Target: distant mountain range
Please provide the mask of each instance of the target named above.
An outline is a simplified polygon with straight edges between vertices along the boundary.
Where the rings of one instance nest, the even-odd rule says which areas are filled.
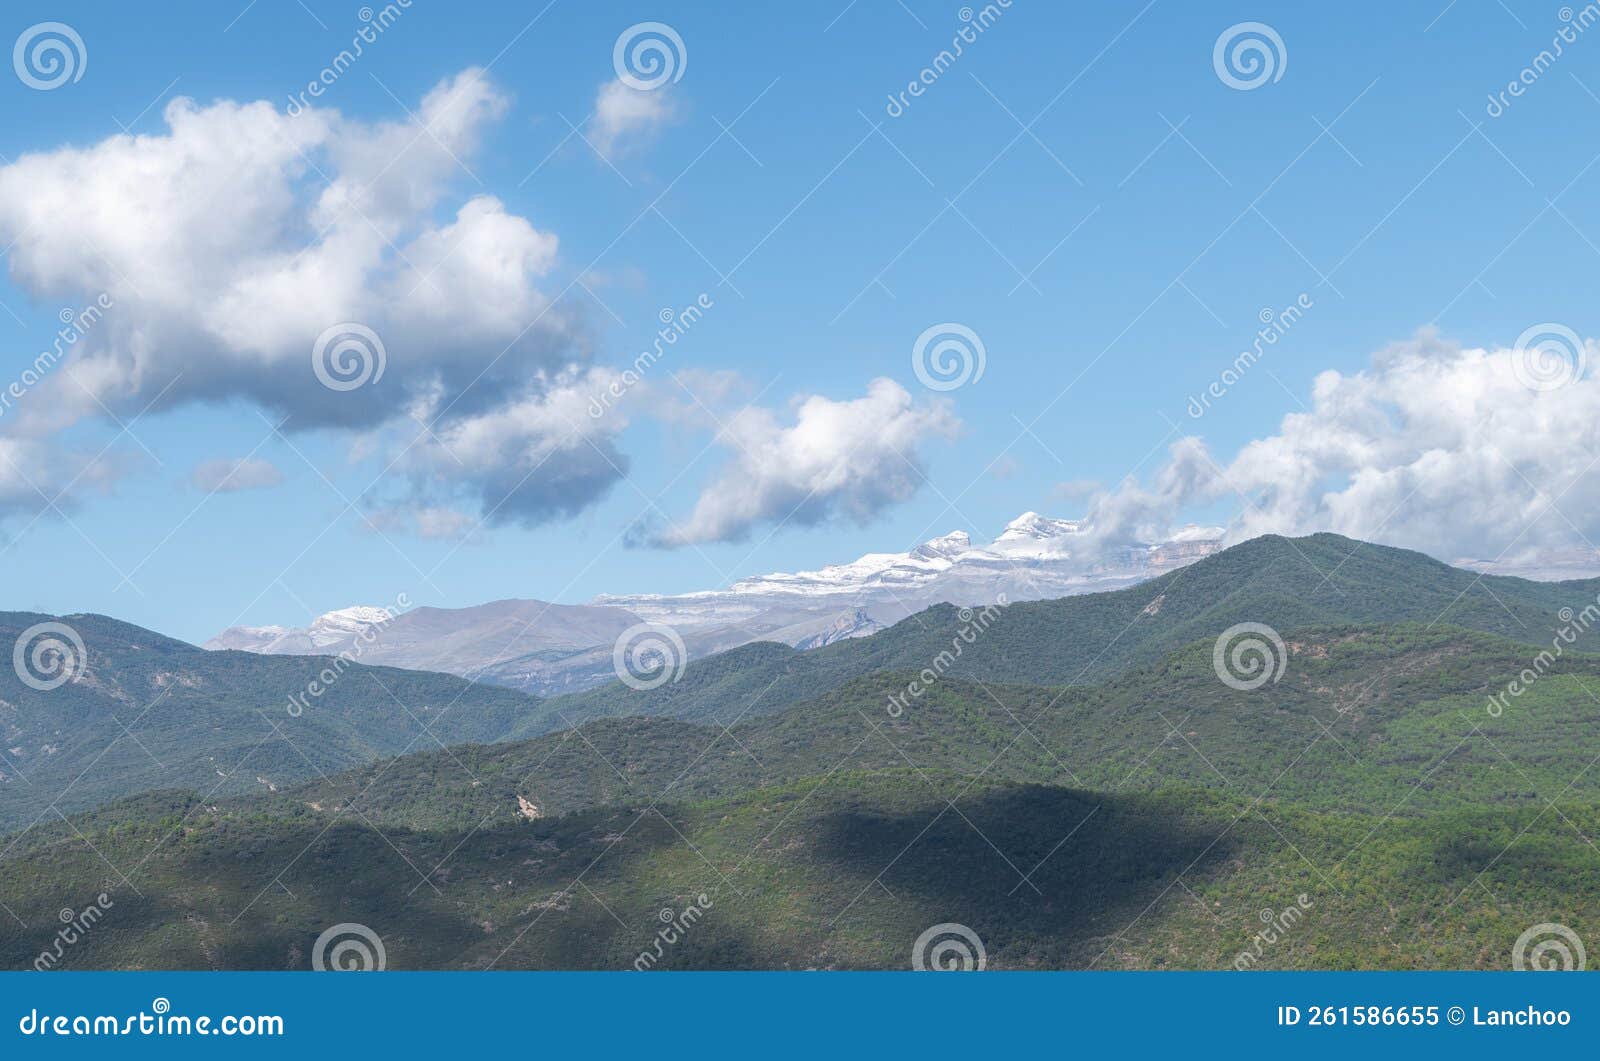
[[[460,666],[484,643],[505,643],[526,627],[575,647],[600,641],[594,671],[612,680],[610,640],[636,615],[605,607],[548,608],[526,602],[455,611],[419,608],[393,620],[348,663],[321,655],[208,651],[100,615],[61,616],[86,646],[81,675],[56,689],[40,690],[0,665],[0,830],[160,786],[218,793],[262,792],[385,757],[449,745],[517,741],[620,715],[728,723],[781,713],[876,673],[922,673],[983,615],[947,604],[934,605],[868,637],[852,637],[805,652],[772,642],[751,643],[689,662],[676,680],[641,690],[614,680],[576,693],[546,699],[442,673],[390,668],[390,653]],[[1265,623],[1280,631],[1332,624],[1418,623],[1479,631],[1524,644],[1549,646],[1563,609],[1579,610],[1600,596],[1600,580],[1555,583],[1473,574],[1414,553],[1325,534],[1296,539],[1264,535],[1132,588],[993,608],[982,629],[941,672],[945,679],[1055,687],[1104,682],[1241,622]],[[53,617],[27,613],[0,613],[0,646]],[[332,621],[304,634],[320,654],[350,634]],[[1600,634],[1590,627],[1573,637],[1572,648],[1594,650]]]
[[[1413,553],[1326,535],[1254,538],[1132,588],[986,609],[935,605],[877,633],[807,651],[756,643],[689,663],[679,679],[645,691],[616,683],[550,701],[450,677],[351,664],[297,715],[284,702],[337,660],[200,650],[99,616],[64,616],[87,648],[77,679],[44,691],[0,667],[0,720],[17,773],[0,790],[0,892],[13,920],[0,936],[0,968],[26,968],[53,944],[63,903],[77,895],[114,892],[115,913],[59,958],[62,968],[306,969],[329,926],[357,923],[384,940],[389,968],[639,968],[762,969],[907,968],[915,942],[933,924],[959,922],[981,939],[990,968],[1508,968],[1529,929],[1558,927],[1592,941],[1600,923],[1600,775],[1594,771],[1600,666],[1592,617],[1600,580],[1548,583],[1474,574]],[[1240,623],[1270,626],[1271,677],[1254,686],[1228,681],[1215,646]],[[695,903],[704,915],[670,949],[651,950],[660,924]],[[48,617],[0,614],[3,639]]]
[[[726,589],[674,595],[604,595],[580,607],[513,598],[460,609],[417,608],[394,617],[377,607],[357,606],[322,614],[307,627],[234,627],[209,640],[204,647],[274,655],[341,654],[362,641],[361,662],[454,674],[548,696],[590,688],[615,678],[612,656],[618,637],[641,622],[665,625],[682,637],[687,658],[701,658],[761,640],[807,650],[873,634],[935,604],[971,605],[1057,598],[1128,587],[1199,559],[1220,549],[1221,529],[1193,526],[1164,541],[1105,551],[1093,547],[1087,523],[1026,513],[1009,523],[991,544],[976,546],[965,531],[950,532],[904,553],[870,553],[854,561],[811,571],[772,574],[740,580]]]

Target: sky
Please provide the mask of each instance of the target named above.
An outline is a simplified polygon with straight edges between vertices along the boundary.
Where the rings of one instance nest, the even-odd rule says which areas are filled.
[[[196,642],[234,624],[292,624],[349,604],[463,606],[512,596],[576,603],[599,594],[707,590],[759,572],[813,568],[963,529],[982,542],[1024,510],[1088,519],[1097,549],[1159,539],[1191,521],[1221,527],[1230,538],[1329,530],[1463,560],[1548,564],[1593,557],[1600,534],[1600,407],[1593,286],[1600,241],[1600,8],[1487,3],[1305,5],[1280,11],[1233,3],[955,5],[864,0],[778,9],[756,4],[463,4],[179,3],[144,9],[85,3],[7,5],[13,64],[0,89],[0,564],[6,609],[105,613]]]

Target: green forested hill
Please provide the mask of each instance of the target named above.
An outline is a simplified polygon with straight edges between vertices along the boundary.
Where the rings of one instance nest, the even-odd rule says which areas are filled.
[[[1514,941],[1527,927],[1555,919],[1591,939],[1600,921],[1600,856],[1574,836],[1600,828],[1595,804],[1563,802],[1550,814],[1531,808],[1489,808],[1430,817],[1316,813],[1212,790],[1175,787],[1116,795],[904,770],[845,773],[701,804],[602,808],[551,820],[496,824],[466,832],[377,831],[360,823],[225,812],[175,798],[135,820],[90,835],[106,860],[127,867],[142,895],[120,886],[94,851],[64,838],[0,866],[8,903],[27,926],[0,934],[0,966],[26,968],[54,937],[59,906],[86,904],[103,888],[115,896],[112,912],[65,955],[64,968],[307,968],[314,939],[331,925],[356,921],[384,939],[390,968],[630,968],[668,917],[707,896],[710,910],[661,958],[661,968],[907,968],[916,936],[934,924],[959,921],[982,936],[992,968],[1232,968],[1275,912],[1300,906],[1304,917],[1248,964],[1292,968],[1509,968]]]
[[[1320,535],[1299,539],[1257,538],[1141,586],[1113,593],[1017,604],[971,620],[947,605],[924,611],[879,634],[802,654],[779,644],[755,644],[691,663],[680,681],[643,693],[618,684],[548,701],[443,675],[350,665],[320,698],[304,693],[335,660],[205,651],[99,615],[66,617],[88,646],[88,667],[78,680],[45,692],[27,687],[12,668],[0,666],[0,831],[155,787],[182,787],[219,795],[270,790],[387,756],[457,744],[534,737],[607,716],[661,716],[726,723],[772,715],[879,673],[921,671],[946,652],[949,678],[995,683],[1088,686],[1157,660],[1185,643],[1205,641],[1237,621],[1265,622],[1281,630],[1339,623],[1451,624],[1525,642],[1547,643],[1562,606],[1580,610],[1600,591],[1600,581],[1552,584],[1472,575],[1414,553]],[[0,612],[0,646],[13,643],[22,630],[51,617]],[[291,696],[308,705],[298,717],[288,711]],[[968,643],[957,636],[977,624],[985,628]],[[551,806],[572,806],[565,793],[552,793]]]
[[[525,799],[547,817],[610,803],[716,798],[842,769],[872,771],[906,766],[1095,789],[1150,788],[1171,781],[1260,792],[1276,779],[1273,794],[1313,807],[1381,812],[1405,797],[1413,809],[1447,809],[1484,803],[1533,803],[1564,788],[1600,799],[1600,771],[1583,772],[1600,745],[1600,657],[1568,654],[1498,719],[1487,714],[1488,698],[1528,663],[1530,650],[1500,638],[1447,628],[1399,627],[1299,630],[1289,642],[1290,660],[1282,681],[1250,692],[1231,689],[1216,679],[1209,644],[1196,644],[1100,687],[1037,687],[945,680],[893,717],[887,706],[913,676],[888,672],[859,678],[780,714],[746,719],[727,730],[659,718],[604,719],[528,741],[462,748],[386,761],[286,792],[283,800],[413,829],[467,828],[483,819],[517,821]],[[1417,788],[1418,766],[1435,768],[1430,784]]]
[[[100,615],[75,615],[62,618],[83,640],[88,660],[77,679],[43,691],[23,683],[8,654],[25,630],[55,617],[26,613],[0,613],[0,646],[8,652],[0,668],[0,832],[147,789],[184,787],[221,795],[270,789],[381,757],[468,741],[494,740],[513,730],[539,703],[525,694],[439,674],[340,664],[340,673],[319,697],[306,693],[336,661],[330,657],[265,656],[241,652],[209,652]],[[305,703],[297,717],[289,713],[291,696]]]
[[[1547,583],[1478,574],[1445,565],[1420,553],[1363,543],[1329,533],[1294,539],[1270,535],[1250,540],[1152,581],[1120,591],[1008,605],[947,671],[951,676],[1031,684],[1092,683],[1112,677],[1134,662],[1155,660],[1183,644],[1212,638],[1235,623],[1258,622],[1283,630],[1335,624],[1415,623],[1453,626],[1491,633],[1520,642],[1549,645],[1562,607],[1578,611],[1596,602],[1600,580]],[[862,675],[885,670],[918,671],[956,644],[960,631],[973,623],[954,607],[938,605],[875,635],[802,653],[774,644],[754,644],[690,664],[679,681],[639,692],[617,683],[548,701],[542,714],[527,719],[520,732],[527,736],[599,716],[652,715],[727,721],[753,714],[774,713]],[[1590,632],[1583,641],[1593,646],[1600,638]]]
[[[1513,942],[1529,925],[1556,920],[1591,938],[1600,930],[1599,778],[1589,768],[1600,751],[1600,660],[1569,653],[1495,718],[1485,707],[1533,653],[1505,639],[1449,628],[1403,625],[1285,630],[1291,656],[1281,681],[1244,693],[1219,682],[1205,640],[1094,688],[1048,688],[945,680],[893,718],[884,706],[905,675],[879,674],[840,686],[781,714],[722,727],[662,719],[609,719],[535,740],[406,756],[275,794],[218,801],[158,792],[32,831],[0,858],[0,894],[30,928],[0,942],[0,963],[26,966],[54,933],[53,911],[106,880],[117,907],[67,958],[76,966],[305,968],[313,939],[331,923],[359,921],[384,937],[391,967],[630,967],[669,914],[706,895],[710,911],[661,957],[661,967],[907,967],[914,939],[933,923],[963,922],[983,937],[992,967],[1234,967],[1243,951],[1260,967],[1508,967]],[[1265,917],[1300,910],[1276,943],[1258,946]]]

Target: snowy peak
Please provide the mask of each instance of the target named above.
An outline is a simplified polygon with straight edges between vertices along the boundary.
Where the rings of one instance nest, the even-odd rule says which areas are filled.
[[[1145,580],[1219,549],[1221,528],[1187,527],[1166,541],[1130,543],[1114,549],[1084,549],[1093,539],[1088,521],[1047,517],[1031,510],[1010,521],[990,545],[975,545],[967,531],[956,530],[931,539],[903,553],[868,553],[853,561],[807,571],[773,573],[741,579],[727,589],[678,595],[601,596],[594,603],[631,608],[653,621],[688,625],[751,618],[771,608],[868,608],[872,618],[890,622],[934,603],[983,604],[1000,600],[1042,599],[1117,588]]]
[[[393,616],[383,608],[371,606],[354,606],[325,613],[311,623],[307,631],[314,645],[323,646],[339,643],[361,634],[368,628],[386,623]]]
[[[911,551],[910,556],[926,559],[951,559],[971,550],[973,546],[970,537],[966,532],[957,530],[942,536],[931,539]]]
[[[996,542],[1042,542],[1082,533],[1084,529],[1083,521],[1045,517],[1029,510],[1006,525]]]
[[[204,647],[213,650],[230,649],[269,654],[316,654],[329,647],[343,645],[372,627],[384,624],[392,618],[391,613],[378,606],[353,606],[322,614],[303,629],[275,625],[254,627],[242,626],[229,628],[205,643]]]
[[[1115,589],[1144,581],[1220,549],[1220,528],[1186,527],[1162,541],[1123,542],[1112,547],[1097,539],[1090,521],[1053,518],[1027,511],[1008,523],[990,544],[976,545],[967,531],[955,530],[900,552],[868,553],[854,560],[807,571],[779,572],[745,578],[725,588],[672,595],[653,594],[601,596],[585,607],[511,599],[465,608],[415,608],[398,617],[385,608],[358,606],[327,612],[304,627],[235,627],[214,637],[205,647],[276,654],[333,655],[367,634],[363,662],[453,673],[527,689],[545,695],[579,690],[614,678],[612,656],[618,637],[642,621],[667,625],[682,637],[691,660],[762,639],[808,649],[869,635],[934,604],[977,606],[998,602],[1046,599]]]

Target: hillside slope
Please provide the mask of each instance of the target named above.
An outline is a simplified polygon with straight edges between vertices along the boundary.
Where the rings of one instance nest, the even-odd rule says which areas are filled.
[[[1600,659],[1568,653],[1495,717],[1485,706],[1530,659],[1524,646],[1484,634],[1413,626],[1286,631],[1289,659],[1281,681],[1245,692],[1219,682],[1204,641],[1098,688],[1051,689],[946,681],[893,717],[884,708],[897,676],[865,678],[780,715],[717,728],[664,719],[612,719],[530,741],[406,756],[270,795],[208,802],[183,793],[154,793],[34,830],[0,854],[0,893],[28,927],[0,942],[0,964],[26,966],[49,941],[53,911],[109,889],[116,913],[66,956],[71,967],[305,968],[314,939],[332,923],[364,923],[383,936],[392,968],[627,968],[654,943],[662,918],[698,904],[705,914],[655,961],[667,968],[904,968],[923,929],[952,920],[974,928],[993,968],[1502,968],[1527,927],[1557,920],[1590,939],[1600,928],[1600,777],[1594,774]],[[1262,945],[1263,911],[1278,921],[1293,907],[1293,922]]]
[[[771,642],[753,644],[691,663],[680,680],[640,693],[619,684],[545,701],[443,675],[335,663],[331,657],[272,656],[202,650],[102,616],[67,616],[88,647],[88,667],[76,680],[46,691],[29,687],[14,668],[0,669],[0,831],[147,789],[181,787],[220,794],[269,790],[390,755],[464,743],[523,739],[611,716],[659,716],[724,723],[773,715],[873,674],[905,672],[882,689],[883,697],[944,657],[948,680],[1045,685],[1101,683],[1190,642],[1206,642],[1236,622],[1262,622],[1284,631],[1313,625],[1411,622],[1471,628],[1522,642],[1548,644],[1562,607],[1580,610],[1600,592],[1600,582],[1540,583],[1463,572],[1414,553],[1322,535],[1301,539],[1265,537],[1239,545],[1132,589],[969,613],[942,605],[913,616],[888,630],[803,653]],[[0,646],[49,616],[0,612]],[[322,695],[308,695],[331,666],[338,674]]]
[[[104,616],[76,615],[59,618],[28,613],[0,613],[0,646],[11,647],[39,623],[64,622],[82,641],[86,654],[81,671],[31,670],[36,637],[24,646],[24,667],[0,666],[0,832],[147,789],[184,787],[220,795],[271,789],[385,756],[464,742],[498,739],[539,707],[535,699],[508,689],[477,685],[446,675],[346,664],[329,657],[261,656],[243,652],[210,652]],[[57,677],[77,676],[50,689],[24,683],[24,672],[46,687]],[[47,654],[40,664],[48,669],[60,661]]]
[[[556,819],[435,833],[245,815],[178,799],[146,798],[143,817],[86,835],[110,864],[126,867],[141,893],[120,885],[101,857],[75,838],[63,838],[0,865],[0,886],[21,923],[0,936],[0,967],[25,969],[52,944],[62,905],[80,909],[104,890],[115,906],[60,962],[64,969],[307,969],[317,936],[335,923],[368,925],[386,943],[388,968],[628,969],[655,944],[664,922],[696,906],[704,916],[661,953],[658,968],[909,968],[916,938],[935,923],[968,924],[984,942],[990,968],[1510,968],[1515,940],[1532,925],[1559,920],[1587,939],[1600,930],[1600,856],[1573,835],[1600,830],[1597,806],[1562,800],[1554,811],[1489,808],[1427,818],[1311,812],[1199,788],[1111,794],[920,773],[845,773],[700,804],[602,808]],[[1263,946],[1263,921],[1292,909],[1296,920]]]
[[[641,692],[617,683],[547,702],[544,715],[528,719],[522,735],[607,715],[657,715],[728,722],[744,715],[774,712],[877,670],[920,671],[959,643],[960,655],[947,670],[949,676],[1032,684],[1094,683],[1114,676],[1135,662],[1154,660],[1188,642],[1210,639],[1237,623],[1260,622],[1281,631],[1334,624],[1420,623],[1474,629],[1524,643],[1548,645],[1561,620],[1560,608],[1580,610],[1596,601],[1600,580],[1548,583],[1485,575],[1450,567],[1419,553],[1323,534],[1295,539],[1264,535],[1137,586],[1113,592],[1008,605],[994,617],[937,605],[878,634],[805,653],[761,643],[689,664],[679,681]],[[1600,636],[1590,632],[1579,641],[1580,647],[1600,646]],[[960,635],[982,628],[969,642]]]
[[[862,677],[777,715],[752,717],[724,729],[663,718],[604,719],[528,741],[458,748],[383,761],[282,793],[283,807],[314,806],[329,817],[353,814],[382,827],[441,830],[524,818],[529,805],[548,817],[610,804],[724,798],[837,770],[865,772],[905,768],[1106,790],[1151,789],[1170,782],[1274,795],[1311,808],[1382,813],[1402,801],[1409,811],[1443,811],[1483,805],[1534,805],[1558,792],[1600,801],[1600,771],[1586,771],[1600,745],[1600,656],[1567,654],[1496,718],[1488,713],[1489,699],[1530,663],[1529,649],[1489,634],[1409,626],[1294,631],[1282,680],[1255,690],[1234,690],[1217,679],[1208,643],[1195,644],[1098,687],[1039,687],[944,680],[893,715],[890,696],[902,696],[910,675],[889,672]],[[1431,770],[1427,784],[1416,784],[1420,768]]]

